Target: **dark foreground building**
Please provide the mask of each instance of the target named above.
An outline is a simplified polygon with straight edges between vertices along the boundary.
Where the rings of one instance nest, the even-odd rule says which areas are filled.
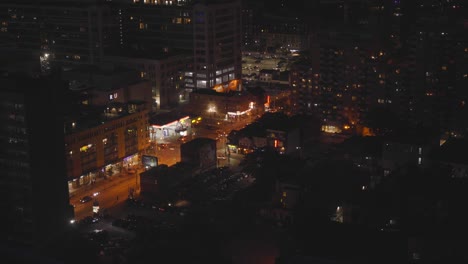
[[[66,179],[63,120],[63,112],[60,107],[60,92],[65,90],[63,82],[47,77],[34,78],[23,76],[9,76],[5,73],[0,79],[0,176],[1,193],[0,206],[2,212],[1,223],[1,241],[9,246],[43,247],[47,245],[59,235],[73,217],[73,209],[69,204],[68,191]]]

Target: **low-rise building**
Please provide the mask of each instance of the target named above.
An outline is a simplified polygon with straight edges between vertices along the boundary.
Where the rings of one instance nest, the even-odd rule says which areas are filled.
[[[61,76],[70,82],[70,98],[74,98],[70,103],[64,125],[65,133],[65,141],[68,184],[70,190],[122,172],[123,167],[127,169],[140,164],[140,152],[148,147],[150,143],[148,122],[151,96],[151,87],[147,81],[141,81],[135,71],[116,67],[105,68],[92,66],[84,68],[77,68],[66,71]]]
[[[190,164],[199,170],[203,170],[215,167],[217,163],[216,142],[215,140],[208,138],[197,138],[185,143],[180,146],[181,158],[181,162]]]
[[[81,185],[96,181],[99,178],[105,178],[121,172],[123,168],[127,168],[138,165],[140,159],[139,152],[149,147],[148,114],[148,110],[140,105],[130,104],[112,104],[105,108],[98,108],[88,109],[88,115],[85,117],[68,119],[65,142],[67,165],[67,174],[69,182],[69,188],[75,188]],[[130,112],[129,109],[136,109],[135,112]]]
[[[150,121],[150,137],[152,141],[163,142],[167,139],[171,137],[183,136],[187,136],[191,131],[191,117],[180,113],[171,112],[169,113],[163,113],[156,115],[151,116]]]
[[[254,123],[253,123],[238,131],[233,131],[228,137],[228,148],[230,152],[245,154],[259,148],[268,147],[272,148],[282,154],[290,154],[300,152],[302,141],[301,131],[300,126],[301,118],[298,116],[291,118],[281,113],[268,113]]]
[[[178,197],[179,185],[185,180],[191,177],[194,168],[189,164],[182,163],[178,163],[169,167],[165,165],[161,165],[152,168],[140,174],[140,186],[141,190],[140,192],[144,197],[166,202],[171,201]]]
[[[201,89],[190,93],[190,102],[184,111],[209,119],[216,119],[235,120],[249,116],[262,114],[264,110],[263,107],[264,102],[259,99],[259,97],[245,91],[241,92],[217,92],[213,90]]]
[[[439,137],[426,135],[422,133],[418,135],[410,133],[405,135],[397,136],[399,135],[389,136],[384,140],[382,152],[382,164],[384,175],[385,176],[389,174],[393,171],[409,164],[416,164],[421,167],[426,167],[431,163],[429,158],[432,150],[438,147],[440,142]]]

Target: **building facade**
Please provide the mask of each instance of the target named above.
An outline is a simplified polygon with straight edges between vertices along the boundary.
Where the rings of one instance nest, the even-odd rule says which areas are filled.
[[[0,99],[0,158],[2,198],[0,205],[4,215],[1,220],[3,228],[1,240],[5,245],[14,246],[39,247],[44,246],[63,232],[73,215],[73,209],[69,204],[68,191],[66,183],[66,171],[64,155],[63,112],[61,108],[62,91],[66,88],[66,83],[51,77],[33,78],[25,76],[9,76],[3,75],[1,79]]]
[[[196,138],[186,143],[182,144],[180,149],[181,157],[181,162],[184,163],[191,164],[196,169],[201,170],[205,170],[216,166],[217,162],[216,145],[216,140],[208,138]]]
[[[102,124],[77,131],[79,126],[75,121],[71,121],[71,131],[65,137],[65,151],[69,188],[76,188],[84,184],[88,184],[100,178],[106,178],[121,172],[123,168],[129,168],[139,164],[140,158],[139,153],[149,146],[148,113],[148,109],[142,108],[132,113],[127,112],[131,105],[116,105],[108,107],[105,114],[101,118]]]
[[[219,1],[223,3],[211,3],[215,1],[203,1],[193,6],[193,15],[194,33],[193,31],[194,44],[193,48],[194,54],[194,58],[192,68],[185,73],[186,87],[193,90],[200,89],[207,89],[216,88],[222,91],[229,90],[239,90],[241,77],[241,6],[239,1]]]
[[[131,55],[124,57],[111,56],[106,57],[106,61],[137,70],[141,79],[147,80],[150,82],[152,93],[152,98],[151,102],[152,106],[151,110],[155,111],[159,109],[165,109],[173,107],[184,101],[188,100],[188,94],[184,88],[184,71],[188,63],[191,61],[192,57],[186,53],[180,53],[176,54],[163,54],[157,58],[150,58],[136,57]]]
[[[260,115],[264,112],[263,103],[259,98],[246,92],[236,92],[222,93],[211,90],[200,90],[190,93],[190,102],[187,106],[185,111],[189,112],[193,115],[197,115],[207,119],[211,119],[238,120],[244,118],[248,118],[252,116]]]
[[[71,2],[65,3],[39,3],[35,1],[25,1],[21,3],[12,1],[0,4],[0,19],[2,26],[0,33],[0,40],[3,48],[12,48],[40,54],[40,59],[46,71],[49,63],[74,64],[92,64],[101,61],[105,49],[111,45],[113,28],[111,17],[111,9],[107,6],[94,3],[75,3]]]

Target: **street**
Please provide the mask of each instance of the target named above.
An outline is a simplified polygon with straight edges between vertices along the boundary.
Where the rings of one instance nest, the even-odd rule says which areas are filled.
[[[93,216],[93,204],[96,200],[99,204],[100,211],[111,208],[124,203],[128,196],[131,189],[135,190],[135,194],[138,195],[139,187],[138,178],[138,174],[144,170],[139,169],[137,173],[131,174],[123,173],[119,174],[95,184],[86,186],[81,189],[74,192],[70,199],[70,203],[75,206],[75,219],[79,220],[87,216]],[[218,162],[217,167],[229,166],[233,171],[238,171],[238,166],[244,155],[234,153],[228,154],[226,148],[227,136],[230,131],[236,129],[240,129],[250,123],[252,118],[246,118],[241,120],[233,122],[221,122],[213,128],[209,129],[203,124],[196,128],[196,134],[189,136],[189,140],[198,137],[207,137],[217,140],[217,150]],[[177,137],[172,137],[164,140],[163,146],[159,145],[151,149],[146,150],[143,154],[153,155],[158,157],[159,164],[164,164],[171,166],[180,161],[180,148],[181,142],[179,142]],[[94,199],[83,204],[79,200],[85,196],[90,196]],[[98,196],[92,197],[95,192],[99,192]]]
[[[129,174],[127,175],[115,176],[115,179],[111,180],[105,184],[101,184],[101,185],[80,195],[81,196],[76,195],[69,200],[71,204],[75,205],[75,219],[81,219],[87,216],[93,215],[93,205],[94,201],[98,201],[100,209],[101,210],[113,207],[120,203],[123,203],[128,197],[130,188],[136,189],[136,178],[137,174]],[[95,198],[93,200],[85,203],[81,203],[80,200],[85,195]],[[95,197],[93,197],[93,193],[95,193],[98,192],[100,193]]]

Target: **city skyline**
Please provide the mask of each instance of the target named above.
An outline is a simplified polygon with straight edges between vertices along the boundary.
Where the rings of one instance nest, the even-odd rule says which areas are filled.
[[[0,3],[0,158],[3,219],[1,244],[9,263],[55,262],[60,263],[153,263],[268,263],[463,263],[468,259],[465,221],[468,216],[462,209],[468,200],[468,179],[466,154],[468,83],[468,17],[463,0],[316,0],[312,1],[170,0],[71,0],[11,1]]]

